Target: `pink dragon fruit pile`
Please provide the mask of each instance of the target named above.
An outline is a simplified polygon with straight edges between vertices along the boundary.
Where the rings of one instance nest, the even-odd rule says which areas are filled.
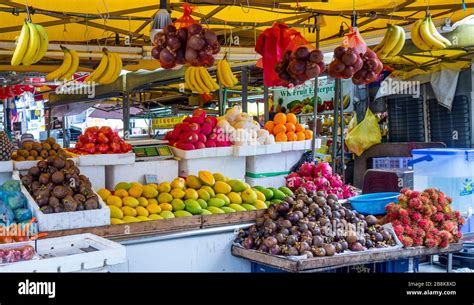
[[[286,178],[286,186],[290,188],[293,191],[300,187],[304,187],[308,191],[325,191],[329,194],[333,194],[337,195],[339,199],[345,199],[356,195],[352,187],[348,185],[345,185],[341,178],[338,174],[333,174],[331,166],[327,163],[323,162],[316,165],[314,163],[306,162],[301,166],[297,172],[290,173]]]

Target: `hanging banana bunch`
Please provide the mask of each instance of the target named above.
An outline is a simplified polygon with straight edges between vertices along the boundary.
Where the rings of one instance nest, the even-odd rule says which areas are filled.
[[[189,66],[186,70],[184,76],[185,84],[187,88],[200,94],[209,93],[218,90],[219,86],[209,73],[207,69],[201,66],[197,67],[193,66]]]
[[[450,41],[441,35],[437,30],[434,24],[430,15],[429,15],[424,18],[419,20],[414,23],[411,29],[411,38],[414,45],[419,49],[425,51],[435,50],[439,50],[444,49],[452,45]]]
[[[386,32],[383,39],[373,50],[381,60],[382,59],[398,55],[403,48],[405,44],[405,31],[402,27],[395,25],[391,25],[389,24]]]
[[[219,61],[218,61],[216,66],[217,68],[217,75],[219,82],[223,87],[227,88],[231,88],[235,86],[238,82],[237,78],[235,77],[227,60],[225,58]]]
[[[103,54],[102,58],[97,67],[85,80],[91,82],[96,82],[100,84],[108,84],[113,82],[119,77],[123,67],[123,63],[121,58],[118,53],[110,52],[104,48],[102,52]]]
[[[42,59],[46,52],[49,44],[47,32],[45,30],[41,25],[35,24],[29,21],[25,21],[22,27],[18,41],[11,60],[11,66],[17,66],[21,64],[25,66],[28,66],[37,62]]]
[[[45,79],[49,81],[54,80],[69,80],[74,74],[77,70],[79,65],[79,57],[76,51],[71,49],[67,49],[66,47],[60,46],[64,54],[64,58],[62,64],[55,70],[46,75]]]

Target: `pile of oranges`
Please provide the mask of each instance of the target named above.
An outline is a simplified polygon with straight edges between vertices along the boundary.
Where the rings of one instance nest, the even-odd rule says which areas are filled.
[[[295,114],[291,113],[287,114],[283,113],[277,113],[272,121],[266,122],[264,128],[268,131],[275,136],[275,141],[278,142],[297,141],[310,140],[313,136],[313,132],[304,128],[301,124],[297,123],[297,119]]]

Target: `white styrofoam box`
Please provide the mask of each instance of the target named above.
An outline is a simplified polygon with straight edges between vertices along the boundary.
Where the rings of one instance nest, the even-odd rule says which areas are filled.
[[[216,156],[216,148],[208,148],[193,150],[185,150],[179,149],[175,147],[171,147],[171,148],[173,152],[174,156],[183,159],[192,159],[210,157]]]
[[[6,172],[10,172],[10,174],[13,170],[13,161],[11,160],[7,161],[0,161],[0,172],[2,173]]]
[[[85,166],[108,165],[131,164],[135,163],[135,154],[132,152],[128,153],[116,154],[105,154],[83,155],[78,156],[78,166]]]
[[[87,233],[85,234],[71,235],[62,237],[41,239],[37,240],[37,252],[39,259],[14,263],[0,266],[0,272],[76,272],[85,270],[100,269],[110,266],[126,263],[127,261],[126,247],[120,244],[92,234]],[[85,251],[85,249],[95,251]]]
[[[264,173],[281,172],[286,171],[286,155],[285,151],[280,153],[270,154],[266,155],[262,155],[250,156],[246,157],[246,171],[253,173]]]
[[[173,159],[169,160],[160,160],[137,162],[130,165],[123,165],[105,166],[105,186],[109,189],[113,189],[117,183],[124,181],[125,182],[138,182],[144,184],[145,182],[145,175],[156,175],[159,182],[169,182],[178,176],[178,161]]]
[[[286,160],[285,169],[288,171],[300,160],[305,150],[292,150],[294,151],[290,151],[284,152],[286,158],[284,159]]]
[[[96,165],[94,166],[79,166],[80,173],[84,175],[89,178],[94,189],[97,189],[104,188],[106,184],[106,179],[105,170],[106,166],[102,165]]]
[[[245,180],[245,169],[246,157],[239,157],[229,156],[227,157],[215,157],[211,158],[191,159],[183,159],[179,161],[179,176],[197,175],[198,171],[203,170],[214,172],[218,172],[230,178]]]
[[[227,147],[217,147],[216,150],[216,156],[219,157],[232,156],[233,154],[233,147],[231,146]]]
[[[293,150],[293,143],[291,142],[279,142],[281,145],[282,151],[289,151]]]
[[[110,223],[110,211],[109,209],[98,195],[97,196],[99,200],[100,209],[58,213],[46,214],[40,211],[40,208],[25,187],[21,183],[21,189],[28,201],[28,206],[31,211],[32,209],[33,215],[38,219],[38,226],[39,230],[44,232],[51,231],[72,229],[79,228],[109,225]],[[20,176],[18,172],[13,172],[13,179],[19,180]]]
[[[312,148],[312,140],[305,140],[304,143],[305,141],[305,146],[304,148],[308,150],[311,150]],[[316,139],[316,143],[315,148],[318,149],[320,148],[322,143],[321,139]]]
[[[265,187],[273,187],[278,188],[282,186],[285,186],[286,181],[285,178],[286,175],[277,175],[279,176],[268,177],[254,178],[246,176],[245,180],[249,185],[253,186],[257,185]]]
[[[276,144],[264,145],[256,145],[238,146],[234,146],[234,156],[248,156],[261,155],[278,153],[282,151],[281,148],[282,150],[281,144],[277,143]]]
[[[305,145],[306,147],[306,142],[304,141],[295,141],[291,142],[293,145],[292,150],[304,150],[306,149]]]
[[[19,171],[31,169],[29,168],[36,166],[39,161],[35,160],[36,161],[13,161],[14,170],[19,170]]]

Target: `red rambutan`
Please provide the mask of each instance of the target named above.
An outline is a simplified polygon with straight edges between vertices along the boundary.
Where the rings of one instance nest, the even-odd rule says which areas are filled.
[[[429,238],[427,238],[426,240],[425,238],[424,245],[429,248],[433,248],[437,246],[438,244],[438,243],[435,239]]]
[[[412,191],[410,194],[410,198],[418,198],[416,197],[420,196],[420,192],[416,191]]]
[[[410,216],[412,220],[413,221],[417,223],[422,219],[422,217],[420,213],[416,212],[412,212]]]
[[[423,245],[423,239],[420,237],[415,237],[417,238],[413,239],[413,245],[415,246],[419,246]]]
[[[444,217],[442,213],[439,212],[433,215],[432,216],[432,220],[435,222],[442,222],[444,219]]]
[[[393,226],[394,230],[394,231],[397,236],[401,236],[404,232],[404,228],[400,225],[395,225]]]
[[[413,239],[411,237],[403,235],[401,240],[402,244],[406,247],[409,247],[413,245]]]

